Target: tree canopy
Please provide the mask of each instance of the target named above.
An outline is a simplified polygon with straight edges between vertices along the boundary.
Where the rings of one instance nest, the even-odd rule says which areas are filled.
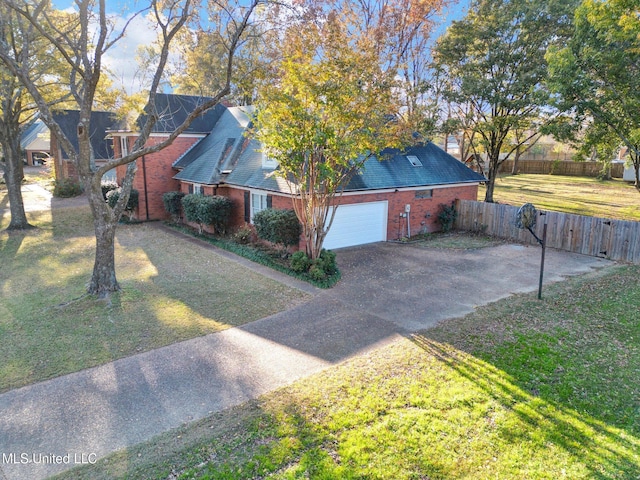
[[[525,142],[529,141],[550,118],[549,93],[545,86],[547,74],[546,51],[549,46],[565,37],[575,2],[562,0],[473,0],[466,18],[452,24],[437,44],[435,51],[435,64],[452,81],[446,93],[452,102],[469,103],[468,116],[479,148],[488,158],[486,201],[493,202],[493,187],[499,166]],[[509,136],[515,129],[528,131],[529,135]]]
[[[30,51],[38,47],[30,41],[23,43],[25,53],[17,58],[12,57],[6,38],[0,38],[0,60],[11,74],[17,78],[35,101],[40,116],[74,164],[89,200],[93,216],[96,239],[96,252],[93,273],[88,288],[89,293],[104,296],[120,288],[115,275],[115,233],[117,224],[128,203],[138,158],[158,151],[168,146],[202,113],[218,104],[230,91],[230,81],[233,68],[233,53],[238,45],[258,0],[237,7],[227,2],[217,4],[215,13],[226,17],[225,30],[221,34],[226,46],[225,81],[214,96],[203,102],[187,116],[184,122],[160,141],[147,146],[147,141],[154,125],[160,115],[156,108],[155,99],[164,75],[172,42],[185,25],[198,11],[198,5],[189,0],[168,3],[152,0],[147,8],[137,14],[148,12],[154,20],[158,34],[157,51],[145,108],[146,119],[139,132],[137,140],[127,154],[120,158],[112,159],[101,166],[96,165],[89,134],[92,113],[96,108],[105,55],[124,35],[128,24],[121,30],[116,30],[113,22],[107,14],[105,1],[79,0],[75,2],[76,11],[71,16],[73,28],[66,22],[61,22],[48,8],[48,0],[29,2],[21,0],[0,0],[0,5],[10,10],[44,38],[47,47],[63,58],[69,73],[64,82],[79,112],[76,147],[56,121],[35,72],[25,63]],[[128,165],[117,202],[112,208],[104,200],[101,187],[102,176],[108,171],[120,165]]]
[[[344,24],[335,15],[325,21],[290,27],[285,34],[282,59],[278,65],[277,80],[266,83],[260,88],[254,134],[264,145],[264,153],[279,164],[277,173],[289,182],[294,198],[294,209],[302,224],[308,255],[315,260],[320,254],[324,238],[331,225],[334,210],[331,206],[334,197],[362,165],[368,154],[374,154],[391,145],[396,122],[390,121],[390,115],[398,110],[392,89],[394,83],[393,72],[385,72],[380,67],[378,54],[368,37],[352,38]]]
[[[348,3],[328,0],[324,2],[302,2],[297,9],[283,11],[276,9],[272,14],[275,24],[282,26],[272,53],[270,70],[258,90],[257,112],[254,131],[264,147],[264,154],[279,163],[276,173],[287,181],[294,196],[294,209],[302,225],[307,254],[314,260],[320,256],[323,242],[335,216],[335,200],[368,158],[386,148],[412,141],[413,125],[408,120],[408,85],[405,74],[411,70],[408,61],[422,38],[428,37],[432,27],[431,19],[445,3],[441,0],[418,1],[414,0],[365,1]]]
[[[570,40],[566,46],[550,49],[547,57],[550,63],[551,84],[558,97],[559,103],[573,113],[577,128],[584,128],[584,142],[607,156],[612,154],[612,135],[618,139],[619,144],[626,146],[633,162],[636,174],[635,186],[640,190],[640,20],[637,0],[583,0],[575,13],[575,26]]]

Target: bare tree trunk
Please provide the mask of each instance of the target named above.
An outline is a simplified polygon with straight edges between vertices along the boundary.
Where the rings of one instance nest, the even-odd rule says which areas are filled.
[[[499,166],[499,153],[491,156],[489,160],[488,177],[488,181],[486,185],[485,202],[490,203],[494,203],[494,191],[495,183]]]
[[[519,162],[521,155],[520,149],[519,148],[515,150],[514,159],[511,175],[516,175],[518,174],[519,166]]]
[[[90,204],[94,214],[94,227],[96,238],[96,247],[94,265],[92,276],[88,288],[88,293],[102,297],[106,297],[111,293],[120,290],[115,271],[115,237],[117,222],[113,220],[111,210],[102,197],[102,193],[99,191],[99,199],[94,189],[91,189],[88,193]]]
[[[5,157],[4,176],[6,182],[9,198],[11,219],[7,230],[21,230],[33,228],[29,223],[26,216],[21,189],[22,182],[24,178],[24,171],[22,161],[19,154],[19,135],[14,136],[7,142],[3,142],[3,149]]]

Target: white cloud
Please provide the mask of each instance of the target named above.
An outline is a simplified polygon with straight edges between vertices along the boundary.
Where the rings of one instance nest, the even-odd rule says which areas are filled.
[[[114,77],[114,87],[122,88],[129,93],[138,91],[145,87],[144,83],[144,77],[141,73],[137,57],[138,47],[149,45],[155,40],[156,34],[153,24],[145,16],[141,15],[131,19],[131,16],[125,17],[119,16],[115,18],[116,24],[115,32],[121,32],[129,19],[130,23],[126,26],[125,35],[104,55],[103,60],[104,65]]]

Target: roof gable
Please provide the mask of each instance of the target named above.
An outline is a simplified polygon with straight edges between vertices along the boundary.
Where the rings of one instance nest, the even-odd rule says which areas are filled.
[[[158,93],[155,100],[156,108],[159,117],[153,128],[152,133],[171,133],[184,122],[188,115],[205,102],[212,99],[207,97]],[[221,103],[208,110],[194,119],[184,133],[209,133],[220,117],[226,109]],[[141,129],[147,117],[145,113],[138,118],[138,125]]]
[[[23,150],[30,150],[34,149],[41,150],[49,150],[49,131],[47,126],[39,119],[31,123],[22,133],[20,141],[20,145]]]
[[[174,162],[174,168],[183,169],[174,178],[195,183],[210,184],[219,183],[226,171],[233,168],[243,148],[245,141],[244,133],[250,123],[249,110],[245,107],[231,107],[225,109],[210,134],[198,142]]]
[[[118,119],[114,113],[108,112],[92,111],[90,119],[90,130],[89,134],[95,158],[97,160],[114,158],[112,142],[107,139],[107,131],[117,124]],[[78,149],[77,127],[79,123],[80,112],[76,110],[64,110],[53,113],[53,118],[77,151]],[[68,152],[63,150],[64,153],[68,159]]]

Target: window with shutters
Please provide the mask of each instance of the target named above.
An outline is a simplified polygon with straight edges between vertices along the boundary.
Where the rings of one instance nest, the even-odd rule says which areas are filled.
[[[262,193],[258,193],[252,192],[251,195],[251,222],[255,214],[267,208],[269,208],[268,203],[268,195]]]

